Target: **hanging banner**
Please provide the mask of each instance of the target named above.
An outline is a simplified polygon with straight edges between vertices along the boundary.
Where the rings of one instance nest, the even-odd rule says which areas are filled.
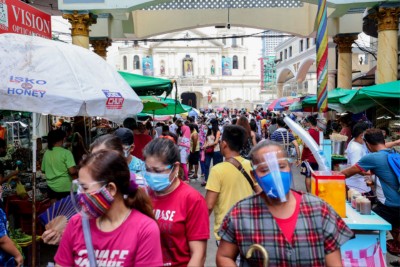
[[[26,35],[39,36],[45,38],[52,39],[51,26],[51,16],[29,5],[18,0],[0,0],[0,33],[14,33]]]
[[[154,76],[153,62],[153,58],[151,57],[145,57],[142,59],[142,63],[143,75],[146,76]]]
[[[231,76],[232,74],[232,58],[230,58],[224,57],[226,58],[222,58],[222,75],[225,76]]]

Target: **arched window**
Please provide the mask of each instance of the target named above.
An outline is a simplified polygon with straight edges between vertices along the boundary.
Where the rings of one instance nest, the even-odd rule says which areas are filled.
[[[246,56],[244,56],[243,59],[243,69],[246,70]]]
[[[126,70],[127,70],[127,57],[125,56],[123,56],[123,69]]]
[[[134,61],[133,68],[136,70],[140,69],[140,60],[138,55],[135,55],[134,57]]]
[[[233,69],[238,69],[239,61],[238,63],[238,58],[235,54],[235,56],[233,56]]]

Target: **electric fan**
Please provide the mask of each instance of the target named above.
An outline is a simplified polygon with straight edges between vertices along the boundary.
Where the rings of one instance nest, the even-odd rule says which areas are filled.
[[[71,195],[56,202],[49,207],[46,211],[39,215],[39,219],[40,219],[43,225],[45,225],[46,230],[52,229],[61,232],[65,229],[67,223],[71,217],[77,213],[76,209],[74,205],[74,201],[76,204],[76,200],[71,198]],[[76,196],[73,197],[76,198]]]

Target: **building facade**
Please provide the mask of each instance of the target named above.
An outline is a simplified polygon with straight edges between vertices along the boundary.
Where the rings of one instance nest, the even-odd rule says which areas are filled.
[[[264,103],[270,96],[264,93],[260,94],[260,65],[261,43],[259,38],[248,38],[244,36],[255,30],[240,28],[222,29],[205,28],[201,29],[195,29],[153,37],[156,42],[150,40],[123,44],[118,49],[116,64],[118,70],[144,75],[149,75],[176,80],[178,85],[178,97],[184,103],[198,108],[213,107],[245,108],[252,109],[258,104]],[[207,39],[211,36],[221,39]],[[171,93],[175,97],[175,90]]]

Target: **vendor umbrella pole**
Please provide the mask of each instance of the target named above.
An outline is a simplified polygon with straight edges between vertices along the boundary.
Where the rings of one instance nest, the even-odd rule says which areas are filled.
[[[176,89],[175,96],[175,108],[174,117],[176,117],[176,113],[178,98],[178,93],[177,84],[175,81],[175,91]]]
[[[36,126],[37,128],[36,121],[36,113],[32,113],[32,167],[32,266],[36,266],[36,163],[37,159],[36,157],[37,143]]]

